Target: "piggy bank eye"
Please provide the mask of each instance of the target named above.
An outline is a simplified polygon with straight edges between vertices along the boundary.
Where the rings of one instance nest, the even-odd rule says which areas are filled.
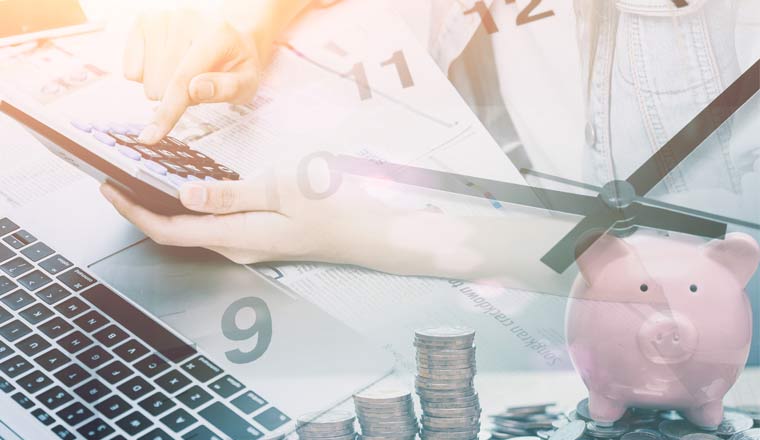
[[[649,288],[647,284],[641,284],[640,287],[641,292],[647,292]]]
[[[692,293],[696,293],[698,290],[698,289],[697,285],[693,284],[691,284],[689,288],[689,289]]]

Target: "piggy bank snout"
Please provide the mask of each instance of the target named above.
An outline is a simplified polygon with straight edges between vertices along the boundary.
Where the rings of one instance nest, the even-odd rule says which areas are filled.
[[[658,313],[648,318],[642,325],[638,334],[638,345],[645,358],[656,364],[672,364],[679,363],[689,360],[695,353],[698,343],[698,332],[689,319],[682,315],[674,313]]]

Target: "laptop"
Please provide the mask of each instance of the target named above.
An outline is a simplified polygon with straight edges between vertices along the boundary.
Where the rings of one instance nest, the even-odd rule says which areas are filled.
[[[52,38],[81,33],[102,29],[102,25],[89,21],[78,0],[0,0],[0,47],[18,44],[30,41]]]

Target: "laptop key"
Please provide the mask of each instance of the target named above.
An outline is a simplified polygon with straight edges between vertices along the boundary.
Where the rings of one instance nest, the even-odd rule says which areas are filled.
[[[16,355],[7,360],[0,364],[0,372],[4,373],[7,376],[12,379],[18,376],[27,372],[33,368],[32,364],[28,361],[20,356]]]
[[[197,422],[198,420],[183,409],[179,408],[159,420],[171,430],[176,433],[180,432],[188,428]]]
[[[156,388],[143,378],[138,376],[129,380],[118,387],[119,391],[120,391],[129,398],[136,401],[153,391]]]
[[[10,259],[15,256],[16,256],[16,253],[3,244],[0,244],[0,262],[3,262]]]
[[[58,276],[58,280],[63,284],[75,292],[78,292],[92,285],[97,281],[80,268],[74,268]]]
[[[51,410],[54,410],[63,405],[67,403],[74,398],[59,386],[54,386],[48,390],[38,395],[37,398],[44,406]]]
[[[19,313],[21,314],[19,315],[26,320],[30,325],[36,325],[48,319],[53,316],[53,312],[41,303],[37,303]]]
[[[54,423],[55,419],[42,409],[37,407],[31,414],[41,423],[46,426],[49,426]]]
[[[25,409],[29,409],[35,406],[34,402],[30,399],[30,398],[19,392],[17,392],[11,396],[12,399],[23,408]]]
[[[177,404],[170,398],[161,392],[157,392],[139,403],[142,408],[153,416],[157,416],[167,411]]]
[[[39,266],[48,273],[52,275],[56,275],[71,268],[74,265],[68,260],[60,255],[56,255],[39,263]]]
[[[109,364],[97,371],[97,374],[111,384],[115,384],[134,374],[134,372],[120,361],[117,360]]]
[[[90,307],[78,298],[74,297],[59,304],[55,307],[61,314],[70,319],[75,317],[89,309]]]
[[[77,430],[85,439],[90,440],[100,440],[105,438],[115,432],[115,430],[105,422],[101,419],[96,419],[88,423],[87,423]]]
[[[94,415],[94,413],[79,402],[75,402],[75,403],[61,410],[57,414],[57,416],[69,425],[73,427],[80,424]]]
[[[79,331],[75,331],[58,340],[57,343],[69,353],[74,354],[80,351],[93,344],[93,341]]]
[[[254,420],[267,429],[271,431],[275,431],[276,430],[287,423],[291,420],[290,418],[275,407],[271,407],[254,417]]]
[[[15,390],[15,386],[8,381],[8,380],[1,378],[0,379],[0,391],[1,391],[7,394]]]
[[[212,399],[212,395],[207,392],[201,388],[197,386],[192,386],[192,387],[183,392],[177,396],[178,400],[191,409],[196,409]]]
[[[32,261],[35,262],[39,261],[52,255],[55,253],[53,250],[44,243],[39,242],[21,251],[21,253]]]
[[[0,237],[8,234],[19,229],[19,226],[9,219],[7,218],[0,218]]]
[[[51,283],[54,281],[40,270],[36,270],[32,272],[19,278],[18,277],[18,282],[28,290],[33,292]]]
[[[218,401],[210,405],[199,412],[200,416],[207,420],[209,423],[229,437],[238,440],[256,440],[262,437],[262,433],[231,410]]]
[[[128,434],[132,436],[136,435],[154,424],[144,415],[138,412],[133,412],[115,423]]]
[[[62,426],[59,425],[53,428],[52,427],[52,432],[56,435],[62,440],[76,440],[76,437],[66,428]]]
[[[10,347],[1,341],[0,342],[0,360],[4,359],[9,356],[14,352]]]
[[[29,294],[21,290],[18,290],[4,297],[0,300],[4,304],[10,309],[14,311],[19,310],[31,304],[35,301]]]
[[[162,359],[158,355],[153,354],[136,363],[135,368],[147,377],[151,378],[164,371],[169,368],[169,365]]]
[[[184,370],[200,382],[205,383],[222,373],[222,370],[205,357],[203,356],[199,356],[194,359],[184,364],[181,368]]]
[[[156,428],[138,439],[139,440],[173,440],[174,437],[171,436],[161,429],[160,428]]]
[[[14,249],[18,250],[25,246],[25,243],[24,243],[18,239],[13,235],[11,235],[4,238],[3,237],[3,241],[9,245]]]
[[[38,327],[40,331],[50,338],[54,340],[71,330],[74,328],[67,322],[59,317],[54,317],[54,318],[44,323]]]
[[[34,269],[33,265],[22,257],[18,257],[7,261],[0,266],[0,268],[4,273],[13,278],[16,278]]]
[[[37,241],[37,238],[27,231],[22,229],[23,230],[19,230],[12,235],[15,239],[22,243],[23,246],[26,246]]]
[[[110,419],[115,419],[131,409],[133,407],[117,395],[112,395],[95,406],[95,409],[101,414]]]
[[[71,364],[55,374],[56,378],[67,387],[71,388],[79,384],[85,380],[91,377],[91,374],[85,370],[80,366],[76,364]]]
[[[58,349],[55,348],[41,355],[34,359],[35,361],[47,371],[53,371],[64,365],[68,364],[71,359],[69,358]]]
[[[110,389],[103,383],[96,379],[93,379],[80,386],[73,391],[88,403],[92,403],[111,393]]]
[[[39,335],[38,334],[34,334],[29,337],[21,341],[16,344],[16,348],[28,356],[35,356],[51,347],[50,343]]]
[[[108,321],[103,315],[94,310],[92,310],[74,320],[74,323],[88,333],[91,333],[106,325]]]
[[[95,369],[99,367],[105,363],[113,359],[113,356],[100,346],[94,346],[83,352],[77,356],[77,359],[91,369]]]
[[[0,328],[0,335],[9,342],[13,342],[31,333],[31,329],[19,320],[15,320],[1,327]]]
[[[181,438],[184,440],[221,440],[221,438],[206,427],[204,426],[199,426],[186,434]]]
[[[231,403],[245,414],[251,414],[268,403],[265,399],[262,398],[252,391],[248,391],[240,396],[232,400]]]
[[[189,379],[177,370],[173,370],[159,378],[155,379],[155,382],[169,394],[173,394],[180,390],[191,383]]]
[[[16,284],[7,277],[5,276],[0,276],[0,296],[1,296],[17,288],[19,286]]]
[[[8,321],[13,318],[13,315],[0,305],[0,324],[2,324]]]
[[[49,305],[53,305],[57,303],[67,297],[71,295],[71,293],[60,285],[58,284],[52,284],[39,291],[35,293],[36,296]]]
[[[130,363],[140,358],[149,352],[147,348],[139,342],[133,339],[115,348],[113,351],[120,357],[125,361]]]
[[[232,377],[227,375],[220,379],[210,384],[209,387],[221,397],[226,399],[226,398],[230,397],[243,389],[244,387],[242,384]]]
[[[111,325],[93,335],[96,340],[97,340],[107,347],[111,347],[125,340],[129,337],[127,333],[122,330],[114,325]]]

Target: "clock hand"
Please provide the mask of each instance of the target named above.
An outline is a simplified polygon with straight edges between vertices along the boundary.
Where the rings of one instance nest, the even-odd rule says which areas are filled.
[[[608,185],[625,186],[637,196],[644,196],[701,144],[756,93],[760,88],[760,60],[758,60],[692,120],[633,173],[626,181],[609,183]],[[577,256],[586,251],[596,240],[577,241],[583,234],[579,232],[591,227],[598,229],[602,220],[586,217],[550,250],[540,259],[556,272],[561,273],[570,266]],[[606,224],[605,231],[611,228],[613,224]]]
[[[698,217],[724,223],[733,224],[744,227],[753,229],[760,230],[760,224],[744,220],[712,213],[696,209],[673,204],[650,198],[636,196],[633,200],[644,205],[660,207],[672,211],[687,214],[693,217]],[[602,187],[597,186],[561,177],[526,168],[523,168],[519,171],[524,175],[531,175],[564,184],[569,185],[599,193],[603,191]]]

